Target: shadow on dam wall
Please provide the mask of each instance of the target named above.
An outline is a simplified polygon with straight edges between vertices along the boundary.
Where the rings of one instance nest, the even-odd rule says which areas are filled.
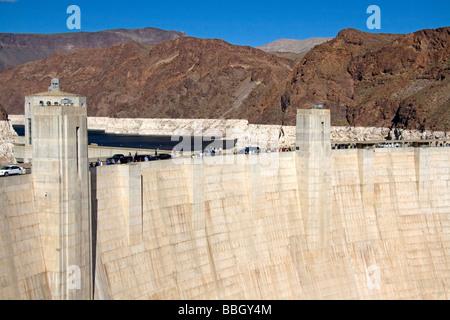
[[[96,281],[95,275],[96,277],[97,257],[97,231],[98,215],[97,186],[97,176],[96,171],[91,171],[89,176],[90,178],[90,183],[91,189],[90,187],[91,194],[90,192],[91,210],[91,238],[92,242],[91,249],[92,278],[93,285]],[[95,295],[95,288],[93,287],[92,297]]]
[[[248,156],[241,155],[200,159],[185,159],[181,162],[165,161],[90,168],[92,231],[93,237],[92,260],[95,299],[345,299],[449,299],[450,281],[450,148],[398,148],[368,150],[332,150],[326,186],[322,181],[303,175],[310,168],[299,166],[299,152]],[[46,299],[50,297],[41,225],[35,213],[32,175],[0,178],[0,198],[4,206],[0,216],[2,255],[0,259],[0,299]],[[330,212],[309,210],[318,200],[328,202]],[[329,188],[328,199],[321,198],[319,191]]]

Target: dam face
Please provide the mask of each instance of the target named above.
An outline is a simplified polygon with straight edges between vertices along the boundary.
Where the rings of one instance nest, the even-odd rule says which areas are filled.
[[[301,116],[303,123],[318,123],[317,135],[304,133],[297,137],[297,152],[216,157],[139,163],[91,168],[89,194],[92,222],[92,267],[95,299],[387,299],[450,299],[450,148],[399,148],[331,150],[325,122],[316,117],[315,109]],[[4,205],[0,217],[0,299],[52,299],[49,273],[45,268],[48,248],[36,210],[36,195],[31,175],[0,179],[0,200]]]

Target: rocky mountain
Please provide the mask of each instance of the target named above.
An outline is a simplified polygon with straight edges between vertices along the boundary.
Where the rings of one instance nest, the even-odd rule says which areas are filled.
[[[130,118],[234,118],[247,119],[251,122],[277,123],[281,115],[281,111],[278,107],[286,80],[295,65],[293,61],[281,58],[254,48],[231,45],[221,40],[202,39],[184,37],[152,46],[135,42],[118,44],[104,49],[84,49],[73,52],[59,52],[45,59],[12,68],[0,74],[0,102],[4,104],[8,113],[15,114],[23,114],[23,100],[26,95],[47,90],[51,78],[59,77],[62,91],[84,94],[88,99],[88,115]]]
[[[306,54],[305,58],[295,68],[289,80],[281,102],[281,107],[285,114],[284,123],[294,124],[296,108],[310,108],[313,104],[322,103],[331,110],[334,125],[376,126],[418,129],[450,130],[450,26],[432,30],[423,30],[404,35],[396,34],[373,34],[351,29],[342,30],[334,40],[317,46]]]
[[[5,120],[7,119],[7,115],[6,111],[3,106],[3,105],[0,104],[0,121]]]
[[[271,52],[271,54],[273,54],[279,57],[280,57],[292,60],[296,64],[300,63],[307,53],[309,51],[305,51],[305,52],[298,53],[288,52]]]
[[[24,95],[47,90],[51,78],[59,76],[63,90],[86,95],[89,102],[88,115],[127,118],[208,118],[247,119],[252,124],[295,125],[297,108],[311,108],[313,104],[321,103],[332,112],[332,125],[440,130],[450,130],[450,26],[438,29],[418,31],[410,34],[374,34],[351,29],[342,30],[333,40],[318,45],[305,54],[300,63],[250,47],[235,46],[219,40],[182,37],[153,46],[135,42],[117,44],[107,48],[78,50],[73,52],[58,52],[45,59],[12,68],[0,74],[0,102],[10,114],[22,114]]]
[[[149,28],[131,29],[118,29],[95,32],[73,32],[54,34],[22,34],[0,33],[0,72],[17,65],[32,61],[43,59],[58,51],[69,51],[84,48],[104,48],[109,47],[118,42],[127,42],[134,41],[147,44],[156,44],[181,37],[185,37],[186,33],[175,31],[169,31],[148,27]]]
[[[304,40],[286,39],[282,39],[276,40],[270,43],[265,45],[259,46],[257,48],[266,52],[288,52],[299,53],[307,51],[311,49],[315,46],[331,40],[334,38],[323,38],[317,37],[315,38],[311,38]]]

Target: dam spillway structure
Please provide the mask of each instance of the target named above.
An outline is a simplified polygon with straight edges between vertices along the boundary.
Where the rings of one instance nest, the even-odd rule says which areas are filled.
[[[92,291],[91,276],[91,245],[88,159],[87,138],[87,112],[86,97],[61,91],[59,85],[59,80],[55,78],[51,83],[49,91],[27,96],[25,100],[26,144],[32,144],[32,180],[36,212],[38,219],[44,258],[50,292],[52,299],[90,299]]]

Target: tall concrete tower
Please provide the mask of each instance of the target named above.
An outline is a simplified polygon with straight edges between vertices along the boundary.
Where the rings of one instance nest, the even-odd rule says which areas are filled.
[[[87,113],[86,98],[75,94],[66,93],[59,90],[59,81],[53,79],[49,91],[25,97],[26,138],[28,144],[32,144],[32,173],[36,210],[38,217],[48,281],[53,299],[92,299],[91,228],[89,194],[89,183],[87,135]]]
[[[325,109],[307,109],[297,111],[296,146],[296,164],[302,215],[304,223],[309,249],[316,250],[318,257],[326,255],[326,249],[330,247],[330,242],[332,207],[332,164],[330,134],[330,111]]]

